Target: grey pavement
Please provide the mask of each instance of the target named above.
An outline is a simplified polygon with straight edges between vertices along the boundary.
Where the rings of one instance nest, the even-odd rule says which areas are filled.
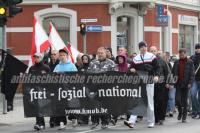
[[[68,122],[68,125],[65,130],[58,130],[58,128],[49,128],[49,123],[48,125],[49,118],[45,118],[46,120],[46,129],[39,132],[58,132],[63,133],[63,132],[74,133],[83,133],[96,132],[100,132],[105,133],[103,132],[114,133],[127,133],[131,132],[138,133],[200,133],[200,119],[191,119],[189,116],[187,123],[182,123],[177,121],[176,116],[172,117],[174,118],[166,118],[166,120],[163,126],[156,126],[153,128],[149,129],[146,124],[145,119],[142,121],[136,124],[134,129],[130,129],[127,127],[123,125],[123,120],[119,120],[119,121],[116,126],[109,126],[109,128],[103,131],[99,125],[97,128],[98,129],[90,130],[90,126],[79,126],[75,128],[72,128],[71,123],[72,122]],[[8,112],[9,113],[3,115],[1,112],[0,117],[0,133],[19,133],[28,132],[26,133],[38,132],[33,130],[33,125],[35,122],[35,118],[24,118],[23,105],[22,96],[18,94],[15,98],[14,103],[14,111]]]

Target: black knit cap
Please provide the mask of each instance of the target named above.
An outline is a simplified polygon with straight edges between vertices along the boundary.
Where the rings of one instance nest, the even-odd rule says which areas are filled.
[[[61,49],[60,48],[59,53],[66,53],[68,56],[68,54],[67,50],[63,49]]]
[[[147,47],[147,46],[146,42],[142,41],[140,42],[139,42],[138,46],[139,44],[139,49],[142,47]]]
[[[200,43],[198,43],[195,45],[195,49],[200,49]]]

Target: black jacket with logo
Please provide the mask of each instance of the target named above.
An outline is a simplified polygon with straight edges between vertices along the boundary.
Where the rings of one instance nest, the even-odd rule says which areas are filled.
[[[42,62],[38,63],[36,63],[32,66],[30,67],[29,72],[30,73],[38,74],[47,73],[51,72],[51,71],[48,65],[47,65]]]

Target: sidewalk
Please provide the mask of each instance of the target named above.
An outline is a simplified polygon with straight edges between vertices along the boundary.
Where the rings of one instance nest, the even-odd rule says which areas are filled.
[[[6,113],[8,114],[2,114],[2,112],[0,112],[0,125],[5,124],[5,125],[8,124],[15,124],[19,123],[30,122],[32,121],[33,123],[35,122],[35,118],[24,118],[24,113],[23,102],[23,98],[22,94],[17,94],[15,95],[14,104],[14,110],[12,111]],[[2,109],[2,102],[0,102],[1,105],[0,106]]]

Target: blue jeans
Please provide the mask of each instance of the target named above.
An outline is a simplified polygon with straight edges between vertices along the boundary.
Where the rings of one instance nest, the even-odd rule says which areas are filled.
[[[169,90],[168,95],[169,96],[167,106],[167,112],[173,112],[175,107],[175,98],[176,90],[177,89],[173,88]]]
[[[194,81],[192,86],[191,93],[192,107],[192,114],[194,114],[195,115],[200,113],[200,81]]]

